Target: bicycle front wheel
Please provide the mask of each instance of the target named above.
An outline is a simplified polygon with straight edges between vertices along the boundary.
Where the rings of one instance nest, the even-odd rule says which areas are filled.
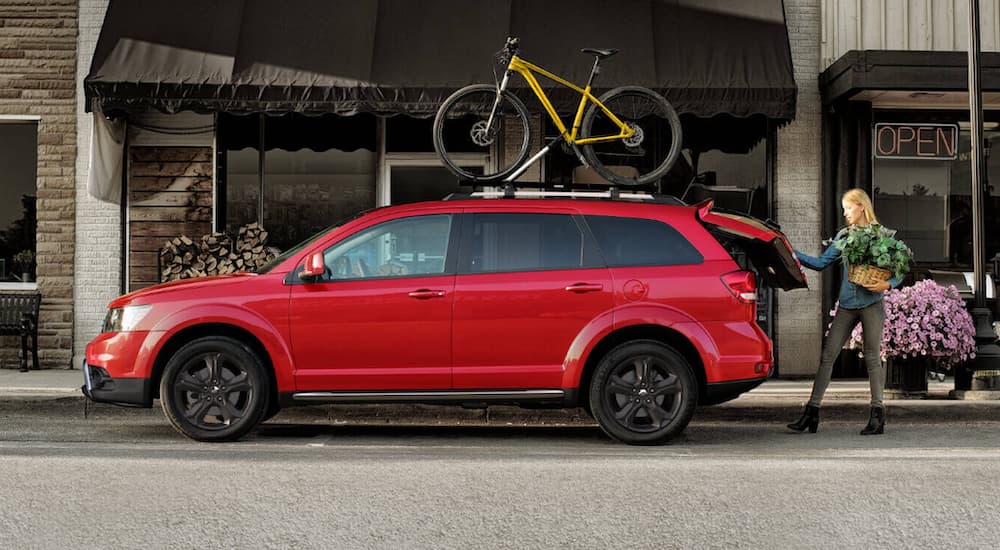
[[[480,182],[492,182],[501,180],[516,170],[528,158],[531,135],[528,110],[521,100],[506,90],[498,94],[497,88],[491,85],[483,84],[468,86],[457,91],[444,101],[438,111],[433,126],[433,141],[435,149],[446,167],[462,179]]]
[[[634,135],[629,138],[587,144],[580,147],[585,159],[596,172],[611,183],[620,185],[631,186],[653,183],[663,177],[675,163],[680,153],[682,141],[682,132],[679,118],[672,106],[658,93],[643,87],[619,87],[611,90],[600,97],[600,102],[618,118],[634,130]],[[619,128],[598,105],[592,105],[582,121],[581,138],[616,135],[620,132]]]

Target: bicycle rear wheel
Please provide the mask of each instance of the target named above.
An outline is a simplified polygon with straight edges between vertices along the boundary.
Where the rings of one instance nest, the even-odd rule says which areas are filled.
[[[676,161],[680,153],[682,141],[682,132],[679,118],[674,109],[662,96],[651,90],[641,87],[622,87],[613,89],[598,99],[623,122],[632,127],[635,133],[631,138],[588,144],[580,146],[585,159],[595,171],[611,183],[628,186],[642,185],[657,181],[665,175]],[[611,135],[619,134],[618,126],[596,105],[591,105],[582,122],[580,137]]]
[[[492,182],[501,180],[517,169],[528,158],[531,135],[528,110],[521,100],[506,90],[498,94],[496,87],[486,84],[467,86],[457,91],[444,101],[437,112],[433,127],[433,141],[435,149],[446,167],[462,179],[480,182]],[[487,162],[482,165],[483,157]]]

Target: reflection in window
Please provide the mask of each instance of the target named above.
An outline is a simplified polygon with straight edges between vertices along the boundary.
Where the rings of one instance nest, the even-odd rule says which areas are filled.
[[[445,262],[451,228],[451,215],[427,215],[386,222],[365,230],[332,247],[324,252],[324,261],[329,273],[327,279],[349,279],[440,274],[445,272]]]
[[[468,255],[463,260],[462,272],[502,272],[565,269],[573,269],[598,264],[596,255],[588,248],[577,224],[571,216],[554,214],[473,214],[471,246]]]
[[[220,188],[220,223],[228,233],[235,234],[241,225],[257,221],[269,232],[269,245],[285,250],[333,223],[375,206],[375,117],[366,115],[352,117],[291,115],[277,116],[219,114],[219,146],[225,153],[223,160],[225,181]]]
[[[0,166],[3,170],[3,178],[0,182],[0,190],[5,198],[0,204],[0,281],[13,282],[26,282],[35,280],[36,224],[37,122],[0,123]]]
[[[697,264],[703,262],[703,256],[694,246],[673,227],[656,220],[605,216],[586,216],[585,218],[609,267],[640,266],[657,266],[691,264]]]
[[[887,158],[876,158],[873,162],[873,199],[879,220],[886,226],[897,230],[897,235],[913,249],[915,262],[923,263],[945,263],[958,267],[971,267],[973,254],[972,241],[970,150],[970,133],[964,129],[959,135],[958,158],[954,160],[922,160]],[[1000,159],[995,155],[988,155],[986,177],[987,195],[984,206],[986,253],[987,261],[1000,251],[1000,213],[1000,190],[990,182],[1000,177]],[[1000,150],[1000,138],[987,130],[986,137],[992,149]]]

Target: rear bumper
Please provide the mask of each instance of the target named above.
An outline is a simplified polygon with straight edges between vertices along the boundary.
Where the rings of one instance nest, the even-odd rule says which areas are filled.
[[[722,382],[709,383],[706,387],[706,402],[710,403],[726,401],[737,397],[757,387],[767,380],[767,376],[759,378]]]
[[[81,388],[82,393],[92,401],[117,405],[148,408],[152,406],[152,399],[149,390],[150,380],[145,378],[112,378],[104,368],[89,365],[85,359],[83,365],[84,384]]]

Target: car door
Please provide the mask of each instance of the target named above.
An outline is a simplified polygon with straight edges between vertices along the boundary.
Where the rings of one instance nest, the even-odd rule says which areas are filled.
[[[290,306],[290,332],[297,390],[365,390],[448,389],[451,385],[451,321],[455,270],[449,263],[449,251],[457,241],[456,217],[447,213],[392,218],[359,230],[322,250],[327,273],[314,282],[303,282],[293,285]]]
[[[565,360],[572,342],[588,323],[600,315],[611,311],[613,302],[610,275],[573,211],[490,210],[481,212],[468,212],[464,216],[455,293],[453,333],[454,364],[453,377],[455,389],[503,388],[508,389],[559,388],[562,384]]]

